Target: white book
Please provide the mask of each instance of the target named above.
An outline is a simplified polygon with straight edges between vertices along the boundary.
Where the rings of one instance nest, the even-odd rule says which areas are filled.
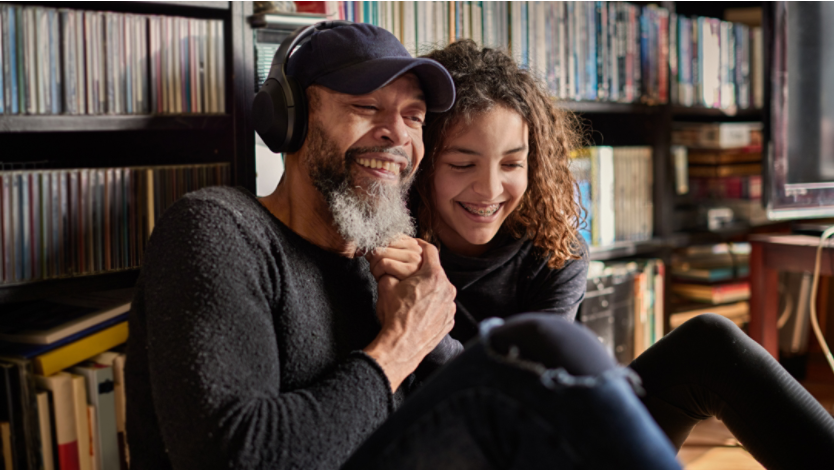
[[[217,62],[218,66],[217,74],[218,102],[218,106],[217,113],[226,113],[225,95],[226,97],[225,70],[225,41],[223,23],[221,20],[213,20],[216,26],[217,34],[217,43],[216,48],[218,56]]]
[[[402,2],[394,2],[390,2],[390,12],[392,19],[392,33],[402,42],[403,38],[402,11],[403,6],[404,6]]]
[[[415,56],[417,55],[417,43],[416,14],[416,6],[414,1],[406,1],[402,3],[402,41],[409,53]]]
[[[471,17],[472,39],[480,46],[484,45],[483,29],[484,31],[483,23],[484,19],[483,14],[483,6],[481,1],[474,1],[470,3],[471,11]]]
[[[415,4],[415,55],[419,55],[426,52],[426,48],[429,42],[428,33],[428,10],[431,2],[416,1]]]
[[[35,382],[38,388],[51,392],[53,422],[55,431],[54,436],[57,441],[58,456],[60,460],[72,458],[73,452],[77,453],[78,438],[77,433],[75,409],[73,398],[73,387],[71,375],[65,372],[59,372],[47,377],[34,375]]]
[[[78,442],[79,470],[92,470],[92,464],[91,441],[89,437],[90,430],[89,429],[90,424],[87,407],[88,407],[86,379],[82,376],[72,374],[73,401],[76,420],[76,426]]]
[[[541,1],[537,1],[532,4],[534,9],[534,14],[530,17],[536,22],[536,31],[535,40],[530,41],[534,46],[533,50],[535,54],[531,53],[531,69],[545,80],[549,71],[547,68],[547,56],[550,45],[547,41],[546,36],[547,31],[546,24],[548,10],[546,2]]]
[[[615,189],[613,151],[613,147],[599,146],[590,148],[591,154],[592,171],[593,211],[593,237],[596,246],[604,246],[612,244],[615,239]]]

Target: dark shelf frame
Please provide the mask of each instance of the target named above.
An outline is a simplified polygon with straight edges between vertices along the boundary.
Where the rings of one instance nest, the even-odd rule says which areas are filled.
[[[666,242],[662,239],[657,238],[649,240],[630,242],[632,241],[618,242],[611,245],[601,247],[593,246],[589,247],[590,260],[595,261],[606,261],[630,257],[657,254],[666,248]]]
[[[228,128],[232,122],[231,116],[226,114],[205,115],[187,114],[178,115],[10,115],[0,116],[0,133],[55,132],[109,132],[156,130],[222,130]]]
[[[36,300],[82,292],[128,288],[133,287],[136,283],[140,271],[138,267],[124,270],[88,275],[82,275],[71,277],[0,286],[0,305],[17,302]]]
[[[655,106],[638,103],[632,103],[580,101],[557,101],[557,106],[563,109],[582,114],[586,113],[595,114],[652,114],[658,112],[663,106]]]
[[[709,117],[719,119],[736,119],[745,118],[755,120],[761,120],[763,114],[763,110],[754,108],[748,109],[727,110],[717,108],[695,107],[690,107],[675,105],[672,108],[672,114],[677,119],[683,119],[691,117]]]

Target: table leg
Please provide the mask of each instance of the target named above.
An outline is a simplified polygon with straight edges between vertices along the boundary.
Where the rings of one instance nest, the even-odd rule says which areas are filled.
[[[778,331],[777,327],[779,299],[778,292],[778,272],[774,269],[768,268],[765,263],[765,246],[757,242],[752,242],[752,250],[750,260],[750,277],[751,289],[749,335],[760,344],[778,360]]]

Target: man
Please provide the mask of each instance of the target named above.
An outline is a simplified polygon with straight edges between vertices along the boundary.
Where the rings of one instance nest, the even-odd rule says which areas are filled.
[[[285,175],[274,194],[260,200],[239,189],[214,188],[189,194],[168,211],[156,227],[149,245],[132,310],[127,369],[128,428],[132,467],[140,469],[189,468],[338,468],[346,463],[353,468],[488,468],[512,465],[529,468],[574,460],[609,464],[624,456],[644,468],[677,468],[673,452],[619,376],[592,391],[570,391],[570,399],[556,400],[544,381],[559,390],[575,388],[539,373],[557,364],[525,362],[530,358],[508,358],[515,338],[536,336],[518,324],[483,330],[492,336],[491,348],[478,344],[444,369],[398,412],[389,418],[421,379],[413,373],[420,364],[441,365],[460,352],[446,335],[453,325],[455,292],[440,267],[436,248],[421,242],[422,264],[416,274],[400,281],[389,275],[375,281],[362,254],[385,246],[413,229],[402,198],[423,156],[422,125],[426,112],[448,110],[455,96],[450,76],[437,62],[411,58],[392,34],[373,26],[356,24],[317,32],[289,59],[288,70],[306,91],[309,102],[309,132],[300,150],[286,157]],[[587,444],[567,445],[552,440],[579,419],[594,427],[599,419],[574,416],[569,406],[594,403],[602,397],[614,408],[625,410],[623,421],[613,428],[603,426]],[[601,357],[575,361],[556,344],[552,349],[561,367],[575,375],[618,375],[592,336],[583,333],[563,338],[565,344],[589,343]],[[597,446],[600,440],[610,449],[597,456],[581,448]],[[605,438],[605,429],[627,434],[616,442]]]

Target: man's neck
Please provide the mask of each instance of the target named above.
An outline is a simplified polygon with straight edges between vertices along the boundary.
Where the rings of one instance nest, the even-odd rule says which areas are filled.
[[[271,195],[258,199],[272,214],[293,231],[310,242],[328,251],[334,252],[350,258],[354,257],[356,253],[356,246],[352,243],[348,243],[336,230],[332,215],[324,197],[313,185],[308,174],[297,162],[299,158],[287,159],[284,176],[275,191]]]

